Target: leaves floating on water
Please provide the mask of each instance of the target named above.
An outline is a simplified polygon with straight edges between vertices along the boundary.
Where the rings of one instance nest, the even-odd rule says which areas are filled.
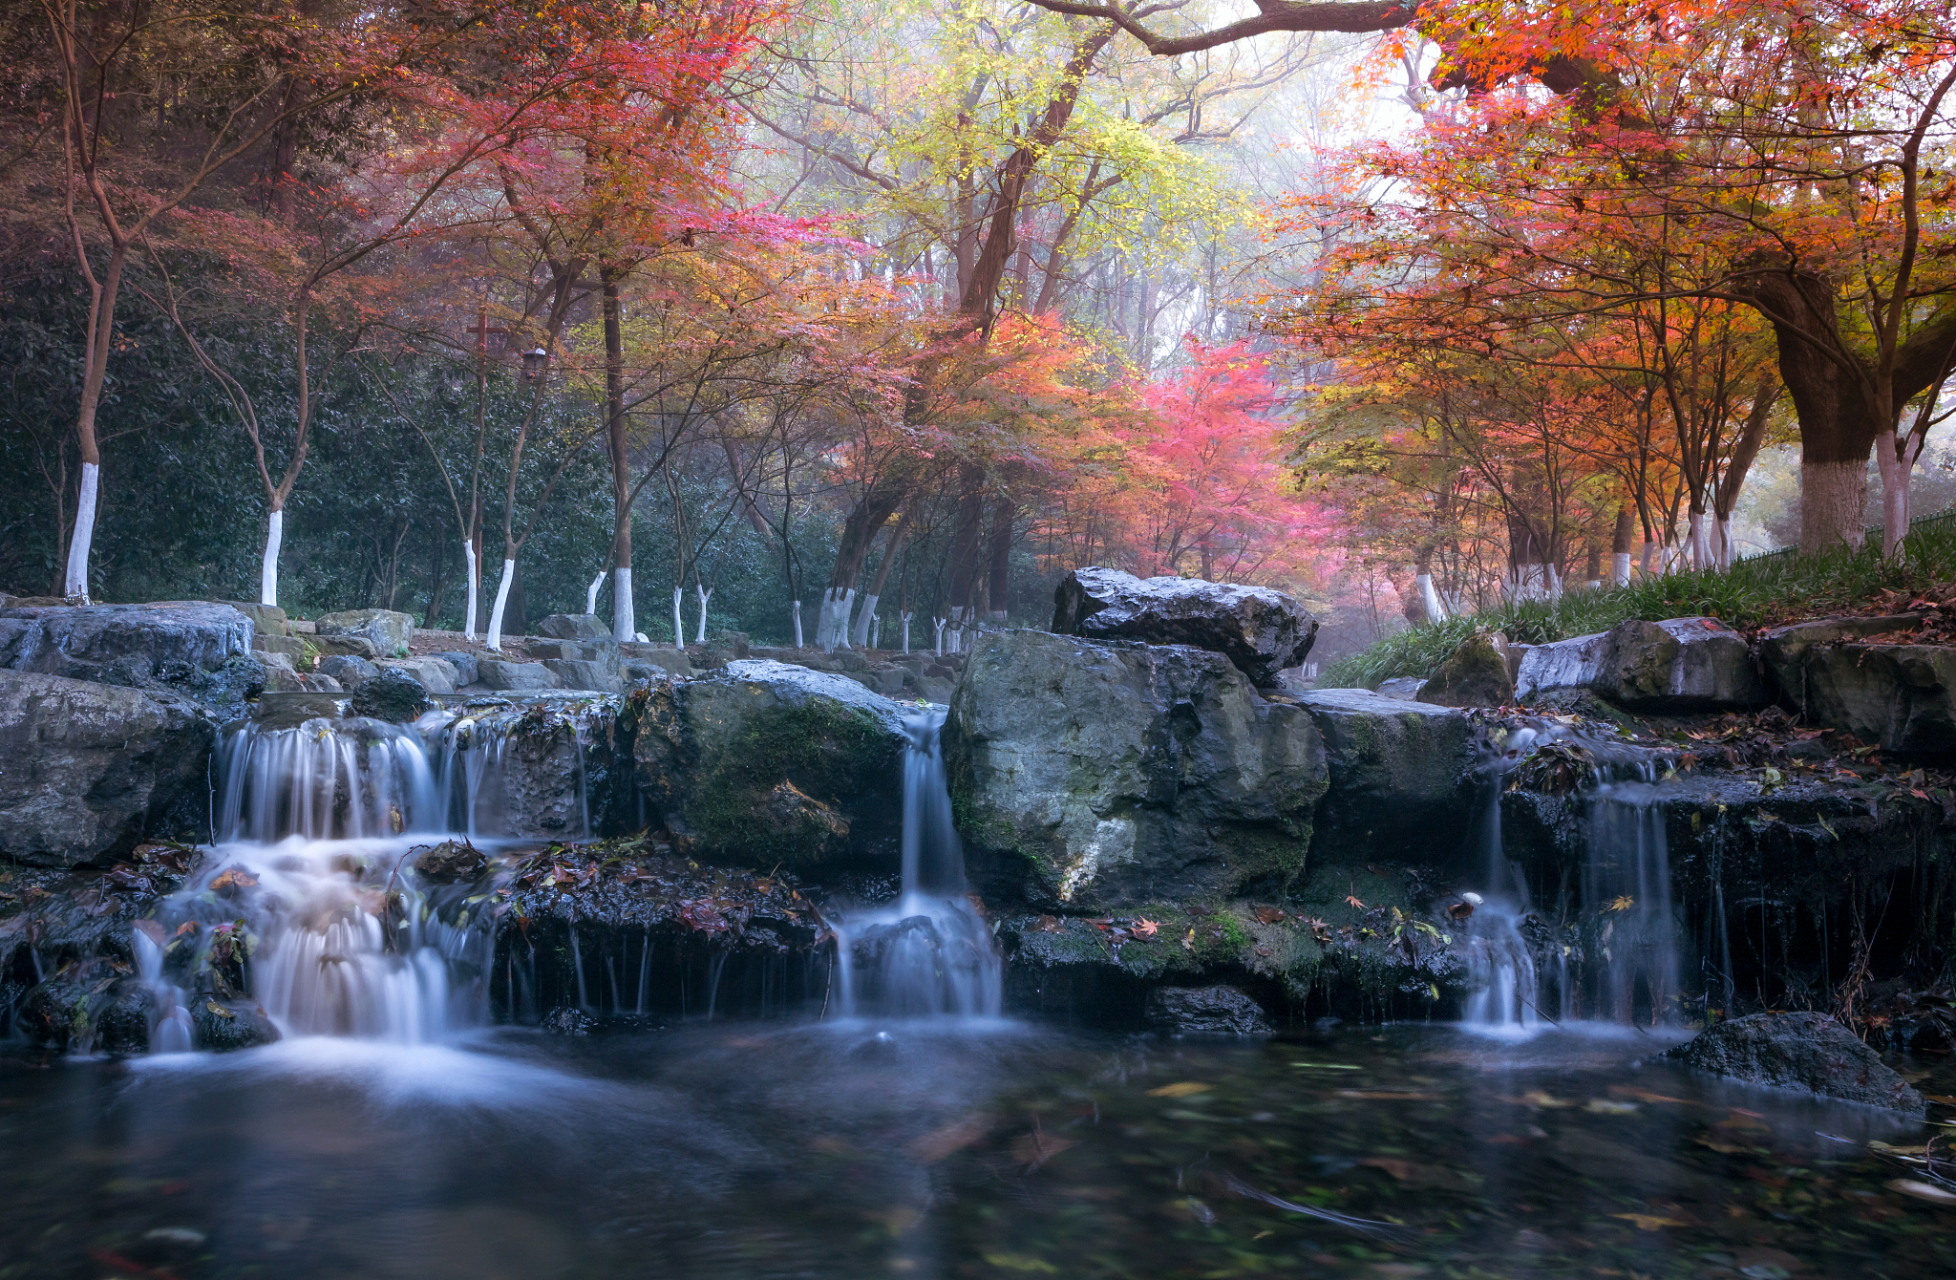
[[[1150,1096],[1156,1097],[1179,1098],[1191,1096],[1209,1091],[1211,1086],[1203,1083],[1186,1081],[1174,1083],[1147,1091]]]
[[[1632,1213],[1618,1213],[1609,1216],[1631,1222],[1641,1231],[1655,1231],[1667,1227],[1684,1227],[1692,1225],[1682,1220],[1655,1215]]]

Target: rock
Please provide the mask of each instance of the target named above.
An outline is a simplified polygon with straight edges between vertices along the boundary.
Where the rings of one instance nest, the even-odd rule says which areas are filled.
[[[612,628],[596,615],[588,614],[552,614],[535,623],[534,632],[539,637],[575,641],[610,641]]]
[[[1327,775],[1320,736],[1304,708],[1257,698],[1247,678],[1220,655],[1189,647],[1096,642],[1015,630],[981,639],[952,700],[943,741],[954,801],[971,862],[993,880],[1002,877],[1034,903],[1082,909],[1226,895],[1252,884],[1282,885],[1301,868]]]
[[[598,1024],[594,1018],[571,1006],[559,1006],[542,1018],[539,1025],[541,1030],[548,1034],[568,1037],[587,1036]]]
[[[315,622],[311,620],[288,618],[285,625],[287,634],[294,636],[317,636],[317,627]]]
[[[1309,713],[1322,739],[1329,786],[1316,814],[1317,844],[1358,862],[1373,856],[1396,856],[1407,848],[1431,848],[1467,839],[1478,798],[1471,775],[1478,761],[1477,734],[1465,713],[1455,709],[1393,698],[1359,689],[1325,689],[1300,693],[1297,702]]]
[[[799,868],[848,859],[895,868],[900,844],[902,759],[906,744],[901,708],[846,677],[766,660],[736,660],[711,676],[652,685],[639,720],[635,749],[644,796],[691,856]]]
[[[1256,1001],[1238,989],[1227,986],[1196,987],[1159,987],[1149,995],[1146,1008],[1147,1021],[1152,1028],[1164,1034],[1195,1036],[1266,1036],[1273,1033],[1274,1028]]]
[[[1809,722],[1843,730],[1895,752],[1910,754],[1956,752],[1956,649],[1934,645],[1855,643],[1866,637],[1916,630],[1920,622],[1914,615],[1855,619],[1834,619],[1776,629],[1761,636],[1760,650],[1786,696]]]
[[[1196,579],[1157,577],[1144,580],[1117,570],[1084,567],[1067,575],[1056,588],[1053,633],[1099,639],[1132,639],[1157,644],[1187,645],[1223,654],[1259,687],[1276,687],[1281,670],[1299,665],[1311,649],[1319,623],[1293,597],[1269,588],[1220,584]]]
[[[454,665],[439,657],[416,658],[383,660],[376,665],[381,669],[400,671],[417,681],[428,694],[454,694],[461,683]]]
[[[648,683],[673,677],[675,673],[661,666],[650,662],[628,661],[621,664],[621,682],[627,684]]]
[[[674,676],[690,676],[693,672],[689,653],[685,649],[634,642],[619,646],[621,661],[634,661],[655,666]]]
[[[374,647],[375,653],[367,656],[401,657],[407,653],[413,630],[413,618],[406,613],[379,609],[362,609],[325,614],[314,620],[319,641],[352,637],[365,639]]]
[[[561,683],[557,676],[542,664],[512,661],[504,659],[478,658],[478,682],[491,690],[504,691],[532,691],[560,688]]]
[[[417,874],[425,879],[441,882],[459,882],[473,880],[488,865],[485,855],[465,840],[449,840],[436,845],[418,848],[410,851],[413,857],[412,864]]]
[[[362,682],[354,691],[352,697],[352,711],[354,715],[395,723],[409,723],[433,706],[423,685],[408,672],[397,667],[387,667],[372,679]]]
[[[136,604],[13,608],[0,612],[0,668],[128,685],[169,678],[164,672],[208,671],[251,651],[253,630],[249,618],[227,605],[180,601]]]
[[[1416,701],[1420,691],[1427,683],[1426,679],[1417,677],[1396,677],[1382,681],[1375,690],[1380,696],[1397,700]]]
[[[1616,625],[1606,635],[1601,667],[1595,686],[1604,697],[1631,710],[1666,713],[1763,707],[1772,700],[1771,692],[1755,664],[1745,638],[1714,618],[1687,617],[1655,622],[1629,620]]]
[[[1506,637],[1498,632],[1477,631],[1468,637],[1443,661],[1420,691],[1418,701],[1446,707],[1501,706],[1513,702],[1515,687],[1509,670]]]
[[[224,999],[202,994],[190,998],[189,1005],[195,1047],[202,1050],[220,1052],[244,1049],[275,1042],[282,1037],[261,1006],[248,999]]]
[[[1529,647],[1517,666],[1515,696],[1519,702],[1528,703],[1550,694],[1587,691],[1596,685],[1602,673],[1610,633],[1594,633],[1562,641]]]
[[[571,840],[588,838],[594,815],[601,816],[610,804],[613,790],[631,790],[630,761],[610,738],[618,726],[622,700],[616,696],[563,697],[548,694],[527,702],[498,699],[487,707],[474,703],[464,706],[453,741],[463,752],[484,754],[456,761],[482,780],[469,794],[476,805],[473,830],[538,839]]]
[[[365,636],[347,635],[319,635],[309,641],[317,654],[331,656],[340,655],[357,657],[370,662],[391,651],[386,651]]]
[[[315,674],[298,673],[287,667],[268,665],[266,669],[266,679],[265,692],[275,694],[299,692],[312,693],[334,693],[343,692],[343,685],[334,677]]]
[[[445,651],[434,656],[449,663],[456,671],[455,682],[457,688],[477,683],[480,678],[478,666],[478,655],[464,651]]]
[[[350,690],[380,675],[380,670],[373,662],[358,656],[334,654],[319,658],[315,664],[314,674],[333,678],[340,685]]]
[[[260,638],[284,638],[288,636],[286,613],[279,606],[239,601],[211,601],[206,603],[232,608],[246,616],[253,624],[256,636]]]
[[[622,686],[618,663],[599,660],[575,659],[547,659],[541,664],[558,678],[562,688],[612,693],[619,692]]]
[[[141,1053],[148,1048],[149,1015],[154,1003],[151,992],[132,976],[119,976],[113,963],[101,959],[69,965],[32,988],[24,998],[17,1019],[32,1043],[70,1052]]]
[[[1751,1083],[1805,1091],[1851,1102],[1921,1115],[1927,1110],[1924,1098],[1847,1029],[1826,1015],[1814,1013],[1760,1013],[1718,1024],[1685,1044],[1667,1051],[1665,1056],[1692,1068]]]
[[[208,839],[208,765],[216,729],[209,713],[181,696],[105,685],[33,673],[0,671],[0,854],[32,864],[59,867],[102,862],[127,852],[144,838],[178,834]]]
[[[144,687],[155,688],[159,686],[172,691],[179,690],[212,708],[223,719],[234,718],[245,713],[249,701],[259,696],[267,686],[267,671],[263,663],[249,655],[230,657],[216,668],[208,671],[173,672],[167,665],[153,681],[145,682]]]
[[[1920,629],[1922,619],[1918,614],[1831,618],[1797,623],[1763,632],[1759,637],[1760,656],[1794,707],[1805,710],[1803,659],[1815,647],[1865,639],[1871,636],[1908,632]]]
[[[311,719],[335,719],[341,717],[348,701],[340,689],[305,688],[300,690],[268,692],[260,697],[254,716],[258,721],[278,727],[295,727]],[[337,684],[331,677],[312,676],[309,680]]]
[[[263,654],[272,654],[295,658],[303,656],[307,648],[307,642],[297,637],[274,634],[270,635],[261,632],[254,635],[253,652]]]

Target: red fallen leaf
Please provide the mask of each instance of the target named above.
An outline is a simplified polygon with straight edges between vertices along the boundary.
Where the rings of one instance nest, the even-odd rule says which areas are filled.
[[[1356,909],[1365,909],[1365,904],[1355,895],[1348,895],[1346,900],[1349,905]]]
[[[258,886],[259,880],[241,867],[233,867],[224,871],[211,881],[210,887],[213,891],[221,893],[233,890]]]
[[[728,931],[730,926],[715,903],[703,900],[681,903],[678,915],[681,921],[689,927],[710,935]]]
[[[1255,908],[1253,914],[1258,921],[1265,924],[1275,924],[1286,918],[1286,912],[1271,906],[1260,906]]]
[[[1158,923],[1144,918],[1136,918],[1130,927],[1130,931],[1134,937],[1142,939],[1151,939],[1157,935],[1159,927]]]

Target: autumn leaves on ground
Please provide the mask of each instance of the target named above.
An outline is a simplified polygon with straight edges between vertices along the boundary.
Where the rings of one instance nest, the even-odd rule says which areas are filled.
[[[1056,574],[1084,563],[1288,586],[1332,620],[1319,657],[1354,651],[1393,627],[1685,568],[1720,574],[1762,527],[1821,553],[1883,528],[1874,555],[1898,561],[1956,349],[1948,210],[1956,22],[1911,3],[1469,4],[1138,8],[1047,0],[938,6],[707,0],[652,6],[452,0],[400,5],[47,2],[0,15],[0,334],[5,334],[0,588],[26,595],[259,598],[304,611],[377,604],[494,634],[597,600],[621,638],[694,624],[785,640],[805,605],[812,640],[835,639],[859,602],[890,617],[1040,621]],[[1759,497],[1747,478],[1798,450],[1799,492]]]

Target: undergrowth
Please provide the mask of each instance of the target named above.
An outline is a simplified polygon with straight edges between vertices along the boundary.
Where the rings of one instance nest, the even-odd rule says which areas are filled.
[[[1861,548],[1802,555],[1786,550],[1739,561],[1730,571],[1682,571],[1639,579],[1624,587],[1567,591],[1559,601],[1533,600],[1507,602],[1488,611],[1404,630],[1327,666],[1317,686],[1373,688],[1391,677],[1426,677],[1475,629],[1498,630],[1517,643],[1540,644],[1603,631],[1623,620],[1657,621],[1682,616],[1711,616],[1741,630],[1808,617],[1862,610],[1882,592],[1917,593],[1956,577],[1956,511],[1914,521],[1901,558],[1889,561],[1880,556],[1878,532]]]

